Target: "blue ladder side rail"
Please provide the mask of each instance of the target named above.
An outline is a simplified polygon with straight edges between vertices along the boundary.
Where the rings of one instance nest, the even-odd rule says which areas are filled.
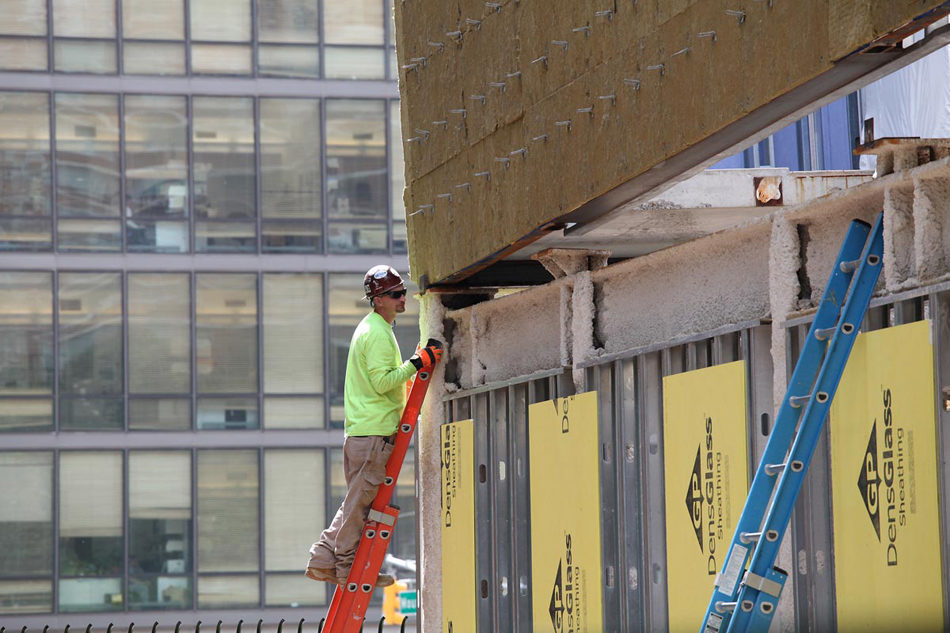
[[[849,228],[791,379],[762,459],[758,467],[746,502],[704,618],[701,633],[717,633],[721,631],[767,631],[787,575],[773,565],[804,476],[880,272],[883,247],[881,213],[873,229],[862,221],[854,221]],[[797,438],[795,432],[800,417],[801,425]],[[746,574],[746,561],[753,559]],[[769,506],[774,490],[775,498]]]

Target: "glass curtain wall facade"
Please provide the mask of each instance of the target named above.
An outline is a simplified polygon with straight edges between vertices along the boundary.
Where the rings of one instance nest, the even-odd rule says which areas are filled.
[[[41,621],[44,615],[206,610],[254,612],[325,605],[326,587],[303,577],[310,547],[342,499],[342,388],[349,337],[370,306],[362,297],[362,274],[379,262],[407,272],[403,165],[390,4],[379,0],[8,0],[0,13],[0,624]],[[415,559],[413,457],[411,450],[396,488],[403,515],[390,552],[399,558]],[[418,304],[411,298],[394,328],[405,358],[418,344]]]

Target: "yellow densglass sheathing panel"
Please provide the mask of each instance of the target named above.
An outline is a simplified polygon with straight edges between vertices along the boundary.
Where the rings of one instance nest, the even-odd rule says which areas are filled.
[[[534,404],[529,407],[529,441],[531,512],[533,618],[535,631],[553,631],[557,633],[603,633],[602,608],[601,509],[599,470],[598,409],[596,391]]]
[[[748,493],[746,364],[741,361],[665,377],[663,381],[664,413],[664,452],[669,620],[671,633],[694,632],[700,629],[716,575],[721,568]]]
[[[465,420],[446,424],[441,427],[442,539],[442,596],[443,630],[455,633],[474,633],[476,629],[476,612],[477,586],[475,564],[475,501],[473,420]]]
[[[944,631],[937,481],[933,353],[929,320],[859,335],[832,406],[829,424],[831,443],[836,598],[838,630],[842,632],[879,630]]]

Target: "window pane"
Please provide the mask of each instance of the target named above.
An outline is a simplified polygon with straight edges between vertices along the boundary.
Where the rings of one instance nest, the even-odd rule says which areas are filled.
[[[322,227],[320,221],[264,221],[262,228],[262,250],[266,253],[319,253],[322,249]]]
[[[383,8],[386,3],[376,0],[324,0],[325,37],[326,43],[337,44],[383,44]]]
[[[89,73],[98,74],[113,74],[117,73],[116,52],[116,45],[114,41],[76,41],[57,39],[54,44],[55,70],[61,72]]]
[[[96,579],[78,579],[60,580],[59,585],[59,607],[61,612],[85,612],[118,611],[123,609],[122,578],[98,578]]]
[[[261,42],[294,43],[318,43],[318,23],[319,19],[318,0],[258,0],[258,18],[259,38]]]
[[[394,220],[393,229],[393,253],[402,253],[404,254],[408,252],[408,229],[405,220],[400,219],[398,220]]]
[[[55,36],[63,37],[114,38],[116,34],[116,11],[115,0],[53,0],[53,25]]]
[[[0,34],[8,35],[43,36],[47,35],[47,4],[45,0],[6,0],[3,4],[3,19],[0,23]]]
[[[0,38],[0,69],[20,71],[46,71],[48,67],[48,51],[46,39],[22,39]]]
[[[259,568],[259,474],[257,450],[199,450],[198,457],[198,567],[201,572],[257,572]],[[202,593],[203,578],[199,583],[199,594]]]
[[[116,95],[75,94],[57,93],[56,98],[56,148],[58,211],[60,216],[119,216],[119,146],[118,101]]]
[[[197,217],[217,219],[255,218],[255,164],[253,99],[247,98],[194,97],[194,158],[195,206]]]
[[[121,317],[122,317],[121,281],[119,273],[61,273],[59,279],[60,362],[60,391],[68,395],[121,395],[123,391],[122,357],[123,353]]]
[[[52,280],[51,273],[33,273],[7,272],[0,275],[0,395],[7,396],[40,395],[51,395],[53,378]]]
[[[190,11],[191,39],[196,40],[230,42],[247,42],[251,40],[251,19],[250,0],[190,0]]]
[[[107,220],[67,219],[60,219],[57,224],[58,230],[58,250],[76,252],[117,252],[121,250],[121,225],[119,221]]]
[[[259,71],[261,75],[277,76],[295,78],[319,78],[319,49],[314,46],[274,46],[260,45],[259,50]]]
[[[321,141],[320,102],[314,99],[261,99],[261,144],[262,214],[264,218],[319,218],[321,193],[320,153]]]
[[[189,451],[165,452],[131,451],[129,457],[129,576],[144,574],[189,574],[192,569],[191,539],[192,529],[191,456]],[[145,595],[136,600],[140,607],[161,600],[159,595]]]
[[[183,399],[130,399],[129,404],[129,428],[133,430],[191,430],[191,401]]]
[[[127,39],[143,39],[184,40],[184,5],[183,0],[122,0],[123,37]]]
[[[324,450],[320,449],[301,450],[267,450],[264,457],[265,513],[265,549],[266,571],[297,571],[300,566],[301,552],[307,552],[312,544],[319,526],[326,525],[325,478]]]
[[[265,594],[266,606],[271,607],[289,607],[316,606],[326,605],[326,593],[327,583],[319,583],[316,587],[312,581],[308,584],[301,583],[299,573],[293,574],[267,574]]]
[[[269,396],[265,398],[264,411],[265,425],[267,429],[285,429],[324,428],[324,407],[322,398],[298,397],[285,397]]]
[[[327,154],[328,200],[331,218],[375,217],[385,219],[388,195],[386,158],[385,101],[371,100],[334,100],[326,100],[327,116]]]
[[[0,129],[4,130],[0,142],[0,214],[23,215],[51,215],[51,190],[49,96],[45,93],[0,92]]]
[[[323,392],[323,283],[321,274],[265,274],[263,280],[264,392],[276,394],[310,394]]]
[[[127,250],[133,252],[187,253],[189,249],[189,227],[187,220],[169,221],[159,221],[147,219],[127,220],[126,227]]]
[[[405,184],[404,150],[402,140],[401,126],[400,101],[390,101],[390,135],[389,139],[390,157],[390,173],[392,188],[391,202],[392,218],[405,224],[406,217],[403,199]]]
[[[342,428],[343,418],[343,401],[346,361],[350,342],[354,330],[360,321],[370,310],[369,303],[363,299],[362,275],[348,274],[330,274],[329,279],[329,362],[330,376],[329,385],[331,401],[331,423],[334,428]]]
[[[0,400],[0,432],[6,431],[11,432],[48,431],[53,429],[53,412],[52,399],[13,399],[5,398]]]
[[[148,43],[126,42],[123,46],[124,74],[156,75],[185,75],[185,59],[184,44]]]
[[[386,253],[388,249],[387,237],[389,227],[385,224],[370,224],[366,225],[347,223],[339,223],[333,222],[328,228],[328,247],[330,253],[363,253],[367,254],[380,253]]]
[[[52,609],[52,581],[48,580],[25,581],[19,580],[15,581],[0,581],[0,613],[10,614],[33,613],[50,613]]]
[[[132,575],[129,579],[130,610],[189,609],[192,603],[192,584],[191,577],[173,576],[144,577]]]
[[[0,251],[49,251],[52,247],[52,221],[47,219],[6,218],[0,216]]]
[[[65,452],[60,455],[59,489],[60,531],[60,573],[65,576],[109,576],[122,574],[123,546],[123,495],[122,454],[118,452]],[[103,594],[99,593],[100,604]]]
[[[191,392],[191,320],[190,281],[188,273],[170,274],[129,273],[128,281],[129,392],[136,394],[186,394]]]
[[[127,216],[152,219],[187,217],[187,114],[185,98],[173,96],[139,96],[129,95],[125,97],[126,211]]]
[[[192,69],[195,74],[222,75],[251,75],[251,51],[250,46],[222,44],[193,44],[191,48],[192,56]]]
[[[256,252],[257,248],[256,239],[256,223],[250,222],[205,222],[199,221],[196,225],[195,232],[196,252]]]
[[[123,428],[124,413],[123,400],[110,398],[94,398],[90,399],[76,398],[60,398],[60,425],[63,430],[119,430]]]
[[[256,276],[251,274],[198,274],[196,278],[197,290],[197,339],[196,343],[198,383],[198,393],[257,393],[257,299]]]
[[[258,576],[210,576],[200,575],[198,581],[198,609],[256,607],[259,603],[259,593],[260,589]]]
[[[0,577],[35,576],[50,576],[53,572],[52,548],[53,540],[53,455],[51,451],[29,452],[0,452]],[[4,603],[0,597],[0,610]]]
[[[233,397],[229,398],[198,398],[197,425],[198,430],[244,430],[260,428],[258,412],[258,402],[256,397]]]
[[[326,60],[326,77],[338,79],[383,79],[385,75],[385,50],[381,48],[335,47],[328,46],[324,49]]]

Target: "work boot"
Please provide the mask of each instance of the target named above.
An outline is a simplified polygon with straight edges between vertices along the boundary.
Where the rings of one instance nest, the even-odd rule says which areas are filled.
[[[379,574],[375,584],[375,588],[380,588],[389,586],[395,583],[395,579],[391,576],[386,574]],[[345,585],[347,581],[347,577],[337,577],[337,583],[341,585]]]
[[[306,576],[311,579],[318,582],[327,582],[335,584],[341,584],[346,581],[338,581],[336,574],[335,569],[320,569],[312,567],[309,567],[305,573]]]

